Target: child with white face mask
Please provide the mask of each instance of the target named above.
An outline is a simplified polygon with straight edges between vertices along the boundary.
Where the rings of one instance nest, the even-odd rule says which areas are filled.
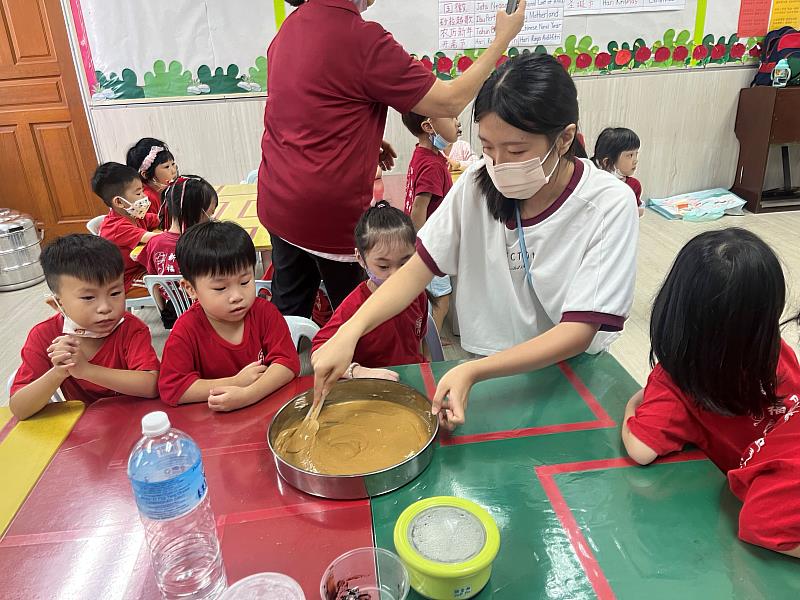
[[[636,133],[628,128],[605,128],[598,137],[595,148],[595,154],[591,160],[599,168],[609,172],[629,186],[635,194],[640,217],[644,215],[644,208],[641,198],[642,188],[640,181],[633,177],[638,166],[640,140]]]
[[[15,375],[11,389],[10,408],[17,418],[26,419],[45,407],[59,388],[66,399],[89,403],[102,398],[121,394],[149,398],[156,397],[159,362],[152,345],[148,327],[136,317],[125,312],[125,297],[123,287],[123,263],[115,246],[102,238],[87,234],[73,234],[53,240],[41,253],[41,263],[50,292],[47,302],[57,313],[32,328],[21,352],[22,363]]]
[[[485,83],[475,102],[475,115],[485,159],[474,164],[460,178],[418,234],[416,253],[313,357],[316,396],[322,397],[347,366],[360,337],[404,309],[436,275],[458,275],[453,301],[459,319],[462,348],[484,358],[457,365],[440,379],[433,401],[433,411],[448,430],[464,422],[469,393],[475,382],[540,369],[587,351],[602,351],[622,329],[633,302],[638,232],[636,208],[631,188],[579,157],[586,155],[576,137],[578,117],[577,93],[573,80],[552,56],[536,53],[514,57],[497,69]]]
[[[145,243],[158,234],[159,219],[157,215],[149,212],[150,202],[145,194],[142,181],[139,175],[134,169],[115,162],[107,162],[98,167],[92,178],[92,190],[110,208],[100,227],[100,236],[106,238],[119,248],[125,268],[124,284],[127,297],[144,297],[148,291],[140,284],[136,290],[132,290],[135,281],[147,273],[145,268],[131,258],[130,254],[137,245]]]
[[[359,285],[338,307],[326,325],[318,332],[312,343],[312,352],[316,352],[388,280],[414,255],[415,231],[410,219],[399,210],[382,200],[363,214],[355,229],[356,252],[359,262],[368,275],[368,280]],[[351,362],[343,375],[347,378],[377,378],[397,380],[399,375],[382,367],[424,362],[422,343],[427,331],[428,300],[424,290],[419,292],[410,304],[399,314],[388,320],[360,339],[356,345]]]

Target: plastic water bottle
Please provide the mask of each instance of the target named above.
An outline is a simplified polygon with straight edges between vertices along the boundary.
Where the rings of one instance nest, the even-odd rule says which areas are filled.
[[[142,437],[134,447],[129,457],[127,471],[144,528],[159,589],[164,598],[188,600],[211,599],[219,597],[224,591],[227,584],[213,512],[211,508],[199,447],[187,434],[171,427],[167,414],[159,411],[147,414],[142,420]]]

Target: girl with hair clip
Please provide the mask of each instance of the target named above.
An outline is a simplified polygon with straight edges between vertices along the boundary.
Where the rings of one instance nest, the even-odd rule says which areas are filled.
[[[577,91],[571,78],[552,56],[533,53],[512,58],[495,71],[484,84],[475,102],[474,120],[478,124],[484,159],[474,164],[460,178],[418,234],[415,255],[365,302],[359,311],[312,357],[315,369],[315,401],[321,398],[348,367],[359,339],[407,307],[437,275],[458,275],[454,303],[461,327],[461,346],[482,358],[455,366],[439,381],[431,408],[448,430],[463,422],[469,393],[475,382],[540,369],[587,351],[600,352],[620,332],[632,306],[639,225],[634,202],[626,202],[631,191],[618,180],[577,156],[584,152],[576,140],[578,117]]]
[[[379,201],[362,215],[355,229],[356,258],[368,275],[368,280],[360,284],[338,307],[328,322],[316,335],[312,344],[313,353],[336,333],[339,328],[351,318],[371,295],[392,276],[414,255],[416,234],[411,218],[401,211],[392,207],[385,201]],[[379,326],[359,340],[354,350],[353,361],[343,375],[347,378],[377,378],[397,380],[398,374],[383,367],[424,362],[422,342],[427,332],[428,298],[423,289],[404,310]]]
[[[177,178],[178,172],[174,157],[166,144],[160,140],[150,137],[141,139],[128,150],[126,157],[126,164],[137,171],[143,179],[145,193],[150,200],[149,212],[156,214],[160,213],[162,193]]]
[[[770,247],[754,234],[736,227],[702,234],[689,241],[679,253],[653,305],[650,327],[652,371],[645,387],[627,403],[622,429],[622,440],[630,458],[643,465],[692,443],[703,451],[728,478],[733,492],[745,503],[739,518],[741,540],[800,557],[800,513],[797,509],[797,490],[800,485],[800,461],[797,454],[800,420],[795,415],[800,409],[800,365],[792,348],[781,338],[781,319],[785,303],[785,282],[780,262]]]
[[[180,273],[175,254],[176,246],[180,237],[187,229],[196,224],[205,222],[211,219],[217,208],[218,198],[216,191],[205,179],[194,175],[185,175],[165,189],[163,196],[164,202],[160,216],[160,227],[164,232],[153,238],[148,242],[137,257],[137,261],[142,264],[150,275],[176,275]],[[171,329],[177,317],[174,308],[162,289],[164,305],[161,309],[161,318],[165,329]]]

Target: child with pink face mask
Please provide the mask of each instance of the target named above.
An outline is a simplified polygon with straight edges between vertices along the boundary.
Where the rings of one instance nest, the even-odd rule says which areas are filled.
[[[356,252],[358,260],[368,275],[368,280],[360,284],[338,307],[326,325],[318,333],[311,344],[313,353],[335,334],[384,283],[414,255],[415,230],[410,218],[384,201],[380,201],[363,214],[355,229]],[[355,348],[352,361],[343,375],[347,378],[379,378],[397,380],[399,375],[382,367],[424,362],[422,343],[427,331],[428,298],[423,289],[404,310],[379,326],[359,340]]]
[[[549,55],[533,53],[512,58],[496,70],[484,84],[475,102],[474,119],[478,126],[484,159],[473,164],[459,179],[418,233],[415,255],[383,285],[367,301],[312,358],[315,374],[315,398],[323,397],[332,384],[347,370],[360,338],[407,308],[436,275],[458,276],[452,303],[458,316],[462,348],[481,358],[455,366],[439,380],[432,410],[448,430],[464,422],[469,393],[475,382],[541,369],[585,352],[603,351],[622,329],[633,302],[639,222],[632,190],[621,181],[581,157],[586,153],[576,139],[579,112],[575,83],[557,61]]]
[[[92,188],[95,194],[101,198],[109,210],[100,227],[100,236],[106,238],[120,249],[125,269],[124,276],[125,293],[130,297],[141,297],[147,295],[147,290],[142,286],[130,294],[135,281],[147,273],[145,268],[131,258],[130,254],[137,245],[145,243],[158,234],[159,219],[157,215],[149,212],[150,202],[144,191],[142,180],[134,169],[116,162],[107,162],[98,167],[92,178]]]

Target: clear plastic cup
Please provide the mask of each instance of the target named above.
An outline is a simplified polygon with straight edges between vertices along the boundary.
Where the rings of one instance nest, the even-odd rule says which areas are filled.
[[[282,574],[269,572],[255,574],[247,577],[230,586],[221,597],[220,600],[305,600],[305,596],[299,584],[292,578]]]
[[[335,559],[326,570],[320,584],[321,600],[405,600],[409,592],[409,579],[407,571],[397,555],[382,548],[365,547],[350,551]]]

